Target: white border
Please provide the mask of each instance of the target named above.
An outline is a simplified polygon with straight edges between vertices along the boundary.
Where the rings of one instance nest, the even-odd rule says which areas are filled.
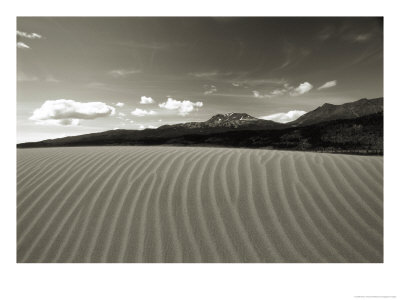
[[[144,1],[139,3],[131,1],[85,1],[81,0],[57,1],[8,1],[3,3],[1,21],[1,57],[2,61],[1,84],[3,90],[1,102],[2,116],[2,137],[1,152],[2,164],[1,179],[2,187],[0,227],[1,231],[0,266],[1,278],[0,298],[6,299],[197,299],[355,299],[354,296],[400,296],[398,287],[399,253],[398,233],[399,223],[398,171],[399,163],[399,123],[397,115],[400,110],[400,101],[397,81],[399,77],[399,11],[395,1],[286,1],[278,0],[273,2],[248,0],[238,2],[209,0],[193,1]],[[15,40],[16,16],[113,16],[134,16],[141,15],[160,16],[164,15],[205,16],[239,15],[284,16],[384,16],[385,36],[385,180],[385,264],[165,264],[161,265],[151,264],[16,264],[15,203],[15,121],[16,111]]]

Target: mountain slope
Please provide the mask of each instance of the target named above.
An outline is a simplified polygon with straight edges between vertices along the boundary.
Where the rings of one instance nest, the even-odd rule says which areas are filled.
[[[285,125],[268,120],[258,119],[245,113],[228,113],[226,114],[219,114],[215,115],[208,120],[204,122],[193,122],[183,123],[171,125],[165,125],[158,128],[159,129],[203,129],[219,128],[228,129],[270,129],[281,128],[285,127]]]
[[[318,123],[326,121],[341,119],[348,119],[360,117],[376,113],[383,112],[383,98],[367,99],[364,98],[354,102],[351,102],[340,105],[335,105],[326,103],[314,110],[305,114],[296,120],[287,124],[294,126],[304,126]]]

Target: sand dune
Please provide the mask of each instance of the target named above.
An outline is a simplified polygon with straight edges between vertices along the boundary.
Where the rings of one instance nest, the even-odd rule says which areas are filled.
[[[17,149],[17,262],[383,262],[383,157],[374,157],[264,150],[210,148],[149,147],[81,147],[71,148]]]

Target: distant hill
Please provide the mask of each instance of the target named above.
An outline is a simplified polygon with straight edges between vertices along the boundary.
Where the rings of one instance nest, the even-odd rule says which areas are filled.
[[[44,147],[84,146],[115,145],[165,145],[218,146],[264,148],[321,151],[337,152],[372,153],[383,154],[383,98],[369,100],[362,99],[355,102],[338,105],[326,104],[304,115],[294,122],[283,124],[255,118],[245,113],[238,113],[218,114],[203,122],[193,122],[162,126],[156,129],[134,130],[115,130],[30,143],[17,144],[17,148]]]
[[[361,99],[357,101],[343,104],[341,105],[335,105],[326,103],[314,110],[305,114],[293,122],[289,123],[289,125],[301,126],[314,124],[326,121],[341,119],[348,119],[360,117],[376,113],[383,112],[383,98],[376,98],[374,99]]]
[[[170,125],[165,125],[158,128],[159,129],[183,129],[209,129],[213,128],[215,129],[219,128],[226,129],[274,129],[281,128],[285,127],[285,125],[271,121],[256,118],[245,113],[228,113],[226,114],[219,114],[215,115],[208,120],[204,122],[192,122]]]

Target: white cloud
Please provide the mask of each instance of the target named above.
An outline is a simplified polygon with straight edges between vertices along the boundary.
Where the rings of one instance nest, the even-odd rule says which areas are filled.
[[[150,104],[154,103],[154,101],[151,97],[141,96],[140,104]]]
[[[123,107],[124,105],[124,103],[119,102],[115,104],[115,105],[119,107]]]
[[[181,101],[170,98],[168,98],[167,102],[164,102],[160,104],[159,103],[159,107],[164,108],[170,110],[177,110],[179,115],[185,116],[186,115],[194,110],[203,106],[203,102],[197,101],[198,102],[194,102],[187,100],[185,100]]]
[[[286,113],[278,113],[266,116],[264,116],[258,117],[261,119],[270,120],[281,123],[285,123],[293,121],[297,119],[306,113],[307,112],[303,111],[293,110],[295,111],[290,111]]]
[[[220,77],[232,75],[232,72],[223,72],[215,71],[212,71],[208,72],[197,72],[189,73],[189,75],[194,77],[201,78],[207,78]]]
[[[294,88],[289,84],[285,82],[283,85],[283,87],[275,89],[269,93],[263,94],[260,92],[256,90],[253,90],[252,92],[254,97],[257,98],[271,98],[283,95],[293,90]]]
[[[150,115],[155,115],[156,113],[155,111],[151,110],[147,111],[149,110],[144,110],[137,108],[135,110],[130,113],[133,115],[138,116],[140,117]]]
[[[146,128],[155,129],[158,127],[151,125],[150,125]]]
[[[18,36],[30,39],[40,39],[43,37],[39,34],[35,33],[28,33],[20,31],[17,31],[17,36]]]
[[[33,115],[28,119],[35,121],[40,124],[59,125],[79,125],[79,119],[93,119],[101,117],[106,117],[115,114],[115,108],[104,103],[100,102],[80,102],[72,100],[59,99],[57,100],[48,100],[44,102],[40,108],[34,110]]]
[[[258,91],[257,90],[253,90],[252,92],[254,97],[257,98],[271,98],[272,96],[268,94],[262,94]]]
[[[17,48],[24,49],[29,49],[30,47],[26,44],[22,42],[17,42]]]
[[[283,95],[286,91],[286,89],[276,89],[271,92],[271,96],[276,96]]]
[[[60,119],[56,120],[54,119],[51,119],[47,120],[42,120],[36,121],[36,124],[41,125],[50,125],[55,126],[53,125],[60,126],[77,126],[80,124],[80,120],[78,119]]]
[[[126,114],[121,112],[120,112],[117,114],[121,117],[127,116],[126,115]]]
[[[310,91],[313,87],[313,85],[308,82],[303,82],[305,83],[302,83],[289,94],[292,96],[298,96],[306,93]]]
[[[114,77],[125,77],[134,74],[141,73],[141,70],[134,70],[136,69],[131,70],[121,69],[116,69],[118,70],[113,70],[109,72],[110,75]]]
[[[236,87],[238,87],[242,84],[234,82],[233,82],[232,85]]]
[[[331,81],[329,81],[325,83],[317,89],[319,90],[327,88],[333,87],[337,85],[337,81],[335,80]]]
[[[255,91],[252,91],[254,97],[258,98],[262,98],[262,96],[259,91],[253,90]]]
[[[206,95],[209,95],[214,93],[217,92],[217,89],[215,85],[206,85],[204,86],[207,90],[203,93]]]

